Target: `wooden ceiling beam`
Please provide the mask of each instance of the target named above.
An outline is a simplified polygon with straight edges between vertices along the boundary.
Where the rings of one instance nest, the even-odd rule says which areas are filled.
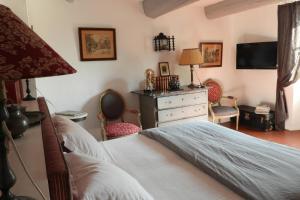
[[[197,1],[200,1],[198,0],[144,0],[143,2],[143,6],[145,15],[151,18],[156,18],[169,12],[187,5]]]
[[[255,8],[267,5],[269,4],[278,3],[281,1],[279,0],[223,0],[223,1],[204,7],[205,13],[208,19],[214,19],[244,11]]]

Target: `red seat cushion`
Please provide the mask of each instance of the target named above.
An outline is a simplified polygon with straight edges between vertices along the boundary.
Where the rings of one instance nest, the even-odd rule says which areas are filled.
[[[128,135],[139,132],[141,130],[140,127],[137,126],[131,123],[111,123],[107,125],[105,129],[106,129],[107,135],[109,137],[118,137]]]

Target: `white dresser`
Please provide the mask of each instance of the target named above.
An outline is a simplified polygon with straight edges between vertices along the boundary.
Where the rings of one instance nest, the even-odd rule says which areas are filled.
[[[172,92],[162,92],[146,93],[142,91],[134,91],[133,93],[139,95],[139,99],[141,115],[141,120],[143,128],[144,129],[163,126],[173,124],[190,121],[201,120],[208,120],[208,92],[206,88],[193,89],[185,88],[183,90]]]

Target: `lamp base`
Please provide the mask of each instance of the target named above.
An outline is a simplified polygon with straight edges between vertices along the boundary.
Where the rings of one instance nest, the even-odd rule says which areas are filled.
[[[32,101],[37,99],[31,95],[31,91],[29,87],[29,79],[26,79],[26,93],[27,93],[26,97],[23,98],[23,101]]]
[[[197,85],[193,83],[192,83],[189,85],[187,86],[192,89],[201,88],[205,88],[205,84],[204,86],[201,82],[199,85]]]
[[[23,101],[32,101],[36,100],[36,98],[29,94],[27,96],[23,98]]]
[[[191,84],[187,86],[190,88],[193,89],[199,88],[202,88],[202,85]]]

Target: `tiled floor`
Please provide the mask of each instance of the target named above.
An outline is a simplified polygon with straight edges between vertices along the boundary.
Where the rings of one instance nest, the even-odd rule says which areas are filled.
[[[239,131],[262,139],[268,140],[279,143],[283,144],[300,149],[300,130],[296,131],[277,131],[263,132],[252,130],[244,126],[240,126]],[[227,123],[221,125],[235,129],[235,123],[233,124],[229,122]]]

